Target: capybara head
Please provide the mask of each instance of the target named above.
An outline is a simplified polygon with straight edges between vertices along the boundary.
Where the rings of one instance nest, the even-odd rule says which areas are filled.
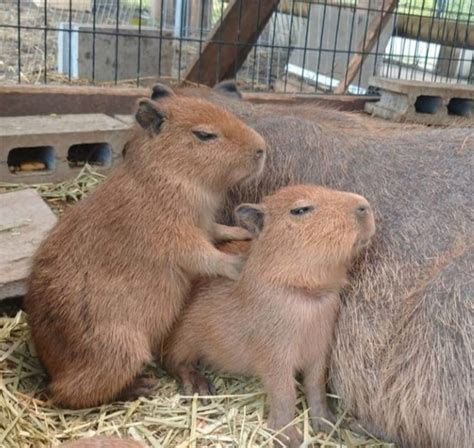
[[[318,273],[323,274],[335,269],[343,273],[360,249],[367,246],[375,231],[374,216],[368,200],[357,194],[332,190],[320,186],[299,185],[286,187],[264,198],[261,204],[243,204],[237,207],[235,211],[238,224],[257,235],[252,251],[252,256],[256,252],[261,263],[265,257],[265,269],[271,272],[275,264],[275,277],[284,272],[284,276],[291,282],[291,276],[302,277],[308,276],[308,284],[324,280]]]
[[[140,160],[150,169],[173,171],[178,177],[185,178],[191,173],[193,178],[197,177],[206,186],[218,188],[229,187],[243,182],[257,175],[262,171],[265,159],[266,145],[263,139],[258,133],[247,126],[230,112],[204,99],[176,94],[167,87],[160,84],[153,87],[151,99],[140,99],[136,112],[137,132],[141,135],[140,144],[128,149],[126,160]]]

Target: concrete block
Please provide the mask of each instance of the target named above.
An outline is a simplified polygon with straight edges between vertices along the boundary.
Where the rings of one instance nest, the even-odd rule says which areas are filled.
[[[468,85],[456,84],[434,83],[415,81],[396,80],[381,78],[373,78],[369,84],[376,89],[380,95],[380,101],[372,103],[366,103],[365,110],[374,115],[387,119],[399,121],[410,121],[425,124],[448,125],[463,119],[472,121],[474,105],[474,88]]]
[[[68,74],[70,70],[73,78],[93,79],[93,59],[95,55],[94,79],[99,82],[116,80],[135,79],[140,73],[140,77],[147,77],[170,76],[173,58],[173,48],[172,31],[163,30],[160,35],[160,30],[155,27],[143,26],[139,29],[136,25],[120,25],[118,32],[115,25],[100,25],[94,29],[92,24],[73,24],[69,33],[69,23],[62,23],[58,25],[62,31],[58,31],[58,72]],[[140,47],[140,58],[138,57]]]
[[[11,117],[0,118],[0,181],[23,183],[56,182],[75,177],[86,162],[90,163],[98,172],[105,172],[122,159],[122,150],[129,136],[130,124],[102,114],[85,114],[81,115],[33,116]]]
[[[12,297],[25,295],[27,288],[26,280],[29,274],[31,261],[33,255],[41,242],[56,222],[57,218],[35,190],[30,189],[10,192],[0,194],[0,300]]]

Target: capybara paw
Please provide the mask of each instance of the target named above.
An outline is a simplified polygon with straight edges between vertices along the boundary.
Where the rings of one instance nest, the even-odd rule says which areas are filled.
[[[245,229],[241,227],[234,227],[233,230],[232,240],[251,240],[253,237],[252,233]]]
[[[361,424],[356,421],[351,421],[349,422],[345,421],[342,426],[347,429],[351,430],[351,431],[361,435],[365,435],[369,434],[373,436],[380,437],[382,436],[377,432],[373,426],[365,423],[366,424]]]
[[[157,380],[154,378],[144,376],[140,376],[135,379],[133,383],[124,390],[119,396],[118,401],[133,401],[141,397],[146,397],[152,395],[154,387],[157,385]]]
[[[230,255],[226,257],[226,261],[223,267],[222,275],[232,280],[238,280],[244,263],[244,258],[239,255]]]
[[[215,387],[211,381],[207,379],[207,377],[196,370],[191,370],[193,371],[188,372],[186,380],[183,380],[183,394],[186,395],[191,396],[197,393],[198,395],[202,396],[206,396],[215,395],[216,391]],[[208,403],[210,400],[203,400],[204,403]]]
[[[336,423],[336,419],[334,415],[330,412],[328,414],[321,418],[319,417],[312,420],[313,431],[316,432],[322,432],[327,433],[331,432],[334,428],[332,424]]]
[[[293,426],[288,428],[282,433],[277,435],[276,438],[278,442],[274,445],[281,446],[292,448],[299,448],[303,442],[303,437],[297,429]]]

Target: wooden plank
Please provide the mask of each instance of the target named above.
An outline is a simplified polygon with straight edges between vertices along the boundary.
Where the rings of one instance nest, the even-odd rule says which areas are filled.
[[[49,86],[15,85],[0,86],[0,116],[13,116],[63,114],[102,113],[109,115],[120,114],[131,114],[139,97],[149,97],[150,90],[142,88],[111,88],[107,87]]]
[[[211,87],[222,80],[234,77],[236,72],[241,66],[273,13],[279,4],[279,0],[234,0],[227,8],[222,19],[210,33],[209,37],[202,50],[202,54],[197,56],[190,65],[184,77],[186,81],[203,84]]]
[[[100,87],[65,86],[48,86],[12,85],[10,86],[0,86],[0,116],[11,116],[65,114],[104,113],[108,115],[124,115],[129,116],[135,106],[137,99],[149,96],[151,90],[142,88]],[[379,99],[378,97],[368,96],[342,95],[338,96],[315,94],[286,94],[259,92],[242,92],[243,100],[254,103],[267,103],[272,102],[281,104],[285,102],[289,104],[302,103],[321,103],[332,104],[336,107],[345,110],[362,110],[366,101],[373,101]]]
[[[369,23],[366,39],[362,40],[356,50],[356,53],[352,56],[347,68],[345,76],[341,78],[340,82],[334,91],[335,94],[340,94],[344,93],[359,71],[367,55],[375,45],[383,29],[389,21],[394,11],[398,4],[398,0],[390,0],[390,2],[385,10],[375,16],[370,24]]]
[[[396,27],[396,36],[426,41],[446,46],[474,49],[474,24],[466,21],[457,21],[449,19],[428,17],[422,17],[405,14],[397,14]]]
[[[243,93],[243,99],[254,104],[274,104],[303,105],[326,106],[339,110],[348,111],[357,111],[364,110],[366,102],[373,102],[381,100],[379,96],[369,95],[343,95],[311,94],[288,94],[253,92]]]

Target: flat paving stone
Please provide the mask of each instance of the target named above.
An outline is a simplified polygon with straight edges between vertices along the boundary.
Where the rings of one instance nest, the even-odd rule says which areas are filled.
[[[27,189],[19,191],[0,193],[0,300],[12,297],[25,295],[27,288],[27,278],[29,274],[32,257],[41,242],[57,221],[57,218],[48,206],[34,189]]]

